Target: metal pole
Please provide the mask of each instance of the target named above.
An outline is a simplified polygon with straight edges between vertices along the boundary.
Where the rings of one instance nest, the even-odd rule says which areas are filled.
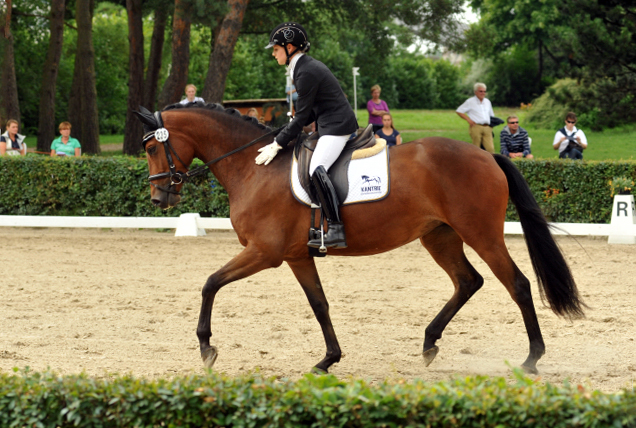
[[[358,118],[357,107],[357,89],[356,78],[359,74],[358,69],[359,71],[359,67],[354,67],[352,68],[353,74],[354,96],[354,104],[356,120]]]

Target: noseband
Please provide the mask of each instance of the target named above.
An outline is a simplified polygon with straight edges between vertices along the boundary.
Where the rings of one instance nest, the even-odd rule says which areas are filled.
[[[154,115],[158,128],[145,134],[142,140],[142,145],[144,149],[147,143],[153,138],[162,143],[164,148],[169,167],[169,171],[149,176],[148,179],[151,185],[165,192],[180,195],[180,192],[172,189],[175,185],[183,184],[191,178],[209,171],[208,166],[244,149],[271,135],[276,136],[284,127],[284,126],[269,132],[246,144],[206,163],[194,169],[183,172],[178,171],[174,164],[172,153],[180,161],[182,165],[185,165],[170,142],[169,137],[169,132],[164,126],[160,111],[156,111]],[[171,182],[168,188],[153,183],[154,180],[162,179],[169,178]]]

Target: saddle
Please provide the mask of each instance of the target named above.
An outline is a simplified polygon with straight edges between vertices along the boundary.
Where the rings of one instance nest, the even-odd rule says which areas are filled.
[[[349,189],[348,175],[347,173],[349,164],[352,159],[360,159],[372,156],[379,152],[384,148],[385,144],[376,144],[376,140],[372,130],[372,124],[365,129],[361,127],[352,138],[348,140],[343,150],[338,158],[330,168],[328,174],[335,188],[341,205],[346,200]],[[309,136],[305,134],[300,135],[294,147],[294,156],[298,164],[300,182],[303,188],[311,198],[313,203],[317,205],[317,201],[313,193],[309,173],[309,167],[319,136],[317,131]]]

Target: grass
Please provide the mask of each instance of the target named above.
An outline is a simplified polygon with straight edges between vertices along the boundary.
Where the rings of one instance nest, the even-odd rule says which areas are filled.
[[[431,136],[440,136],[463,141],[470,141],[468,133],[468,125],[452,110],[393,110],[394,126],[401,132],[404,142]],[[618,128],[596,132],[589,131],[584,129],[589,145],[584,154],[585,160],[636,160],[636,123]],[[520,119],[521,126],[527,130],[532,140],[532,152],[536,159],[553,159],[558,158],[558,152],[552,149],[552,141],[557,130],[536,128],[525,123],[525,111],[511,108],[495,108],[495,115],[505,120],[510,114],[516,114]],[[119,135],[100,135],[100,144],[104,145],[123,144],[123,135]],[[499,152],[500,142],[499,136],[504,125],[500,125],[494,129],[495,133],[495,149]],[[358,110],[360,126],[368,123],[368,114],[363,110]],[[122,150],[111,150],[112,146],[102,152],[102,156],[114,156],[122,154]],[[36,136],[29,136],[26,140],[29,147],[36,147]]]

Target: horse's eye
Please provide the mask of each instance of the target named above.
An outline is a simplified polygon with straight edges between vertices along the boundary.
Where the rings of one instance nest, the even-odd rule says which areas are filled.
[[[154,155],[156,153],[157,147],[158,146],[150,146],[152,147],[148,147],[147,150],[146,150],[149,155]]]

